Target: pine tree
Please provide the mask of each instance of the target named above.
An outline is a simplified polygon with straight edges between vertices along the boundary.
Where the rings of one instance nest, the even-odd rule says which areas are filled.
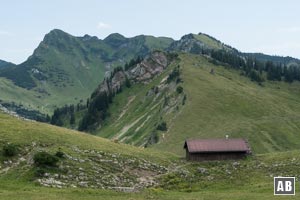
[[[86,104],[86,108],[88,108],[90,103],[90,99],[88,97]]]
[[[127,76],[126,75],[125,84],[127,88],[130,88],[131,87],[131,83]]]
[[[73,113],[71,113],[70,123],[71,125],[75,124],[75,114]]]

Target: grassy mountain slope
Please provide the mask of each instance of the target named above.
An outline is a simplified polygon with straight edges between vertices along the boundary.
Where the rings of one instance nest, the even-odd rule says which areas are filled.
[[[27,108],[35,110],[39,110],[43,111],[43,108],[40,101],[39,100],[36,95],[37,95],[36,92],[24,89],[24,88],[19,87],[14,84],[9,80],[0,78],[0,82],[1,98],[1,103],[5,102],[9,102],[13,101],[17,104],[22,104]]]
[[[105,139],[87,134],[36,122],[31,122],[20,120],[4,114],[0,112],[0,122],[1,128],[0,132],[1,138],[0,143],[1,149],[7,144],[17,145],[19,152],[13,157],[5,156],[4,151],[1,150],[0,158],[0,182],[3,183],[7,179],[17,176],[21,176],[15,183],[21,182],[29,184],[36,184],[48,187],[66,187],[73,188],[80,187],[84,188],[86,187],[103,189],[107,189],[113,187],[133,187],[138,190],[152,185],[156,185],[156,177],[165,173],[172,160],[176,159],[175,155],[152,150],[146,150],[128,145],[115,143]],[[33,160],[37,152],[47,152],[54,155],[58,151],[63,153],[63,158],[61,158],[57,166],[52,166],[48,165],[45,167],[34,164]]]
[[[14,102],[18,104],[23,104],[26,108],[36,109],[42,112],[52,112],[55,106],[61,106],[65,104],[77,103],[81,100],[85,100],[89,95],[103,79],[105,72],[110,70],[119,65],[123,65],[131,59],[139,55],[142,57],[154,49],[164,49],[174,40],[167,38],[157,38],[150,36],[137,36],[133,38],[126,38],[119,34],[112,34],[103,40],[87,35],[80,37],[75,37],[60,30],[55,29],[48,33],[32,55],[22,64],[12,67],[0,70],[1,81],[6,83],[0,93],[0,100],[7,102]],[[27,93],[23,98],[19,95],[20,91]],[[10,88],[17,88],[15,91]],[[35,99],[33,101],[28,99]]]
[[[23,121],[4,114],[0,112],[1,137],[0,144],[1,149],[7,143],[19,145],[20,152],[15,157],[5,157],[1,150],[0,159],[0,199],[15,199],[52,199],[56,198],[63,199],[200,199],[255,199],[274,199],[273,192],[273,176],[295,176],[299,179],[298,168],[300,162],[299,151],[257,155],[241,161],[231,161],[196,163],[186,162],[171,154],[149,149],[143,149],[123,144],[119,144],[87,134],[35,122]],[[136,177],[152,177],[159,182],[155,187],[151,187],[135,193],[125,193],[93,187],[94,181],[99,181],[100,183],[123,184],[125,180]],[[39,151],[54,153],[58,150],[63,151],[66,156],[59,161],[59,168],[46,168],[47,174],[42,176],[36,174],[37,167],[33,163],[32,156]],[[153,173],[159,170],[166,169],[168,171],[157,176]],[[48,186],[40,180],[51,180]],[[71,181],[74,185],[67,185]],[[118,180],[115,182],[108,182],[112,180]]]
[[[215,66],[211,64],[203,57],[191,57],[183,54],[182,61],[183,70],[182,77],[184,81],[183,86],[187,94],[187,103],[180,115],[170,124],[171,127],[164,141],[156,147],[170,150],[174,152],[180,152],[179,146],[185,138],[192,137],[208,138],[213,137],[223,137],[227,134],[231,137],[243,137],[248,139],[255,153],[260,153],[276,151],[282,151],[290,149],[299,149],[300,145],[296,138],[299,138],[299,129],[300,125],[298,121],[300,105],[299,96],[299,83],[290,84],[279,82],[268,82],[262,87],[254,83],[239,75],[237,71],[233,71],[219,66]],[[215,68],[215,75],[210,74],[211,68]]]
[[[173,62],[161,75],[155,78],[147,85],[141,83],[134,85],[130,88],[125,88],[123,92],[122,92],[115,97],[109,111],[110,117],[104,122],[104,126],[98,130],[96,130],[94,134],[98,134],[102,137],[114,138],[123,142],[139,146],[147,145],[153,143],[151,140],[154,140],[160,133],[155,128],[164,121],[164,115],[167,114],[167,116],[172,115],[177,109],[181,108],[184,94],[179,94],[175,91],[177,86],[175,82],[167,83],[167,78],[173,69],[177,68],[177,62]]]
[[[201,42],[208,47],[212,48],[213,49],[222,49],[224,46],[221,42],[213,38],[212,37],[205,34],[200,33],[198,34],[193,34],[193,37],[197,40]]]
[[[23,145],[27,146],[28,145],[36,146],[40,148],[40,151],[44,147],[50,151],[56,150],[60,147],[65,148],[77,147],[81,149],[98,149],[104,151],[108,153],[115,153],[120,154],[125,156],[129,156],[134,154],[141,158],[148,158],[154,161],[162,161],[167,158],[175,158],[175,156],[171,154],[153,150],[148,150],[131,146],[132,145],[119,144],[103,138],[94,136],[80,132],[58,127],[50,125],[45,123],[41,123],[32,121],[25,121],[8,115],[0,112],[0,119],[1,128],[0,132],[1,136],[1,142],[2,146],[5,142],[13,143],[21,146]]]
[[[143,146],[153,140],[159,140],[157,144],[150,143],[155,148],[173,152],[182,155],[182,146],[185,139],[190,138],[223,138],[226,134],[230,137],[242,137],[248,139],[255,153],[260,153],[298,149],[300,144],[298,140],[300,124],[298,120],[300,107],[299,94],[299,82],[290,84],[282,82],[266,82],[261,86],[245,77],[240,75],[238,71],[215,65],[209,62],[210,58],[188,54],[180,54],[181,61],[168,67],[166,71],[147,85],[138,84],[126,89],[115,97],[109,109],[110,116],[99,130],[94,131],[99,136],[118,139],[123,142]],[[175,83],[176,82],[165,83],[166,78],[176,66],[180,64],[180,77],[183,82]],[[162,122],[167,122],[168,131],[157,130],[157,126]],[[183,91],[180,95],[176,90],[178,86],[183,86]],[[210,72],[214,68],[214,75]],[[183,101],[186,94],[185,104]]]

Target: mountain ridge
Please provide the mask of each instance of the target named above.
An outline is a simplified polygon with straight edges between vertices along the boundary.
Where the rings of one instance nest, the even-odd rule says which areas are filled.
[[[123,43],[116,46],[110,40],[101,40],[94,36],[75,37],[59,29],[54,29],[47,34],[31,56],[24,62],[18,65],[0,70],[0,80],[9,86],[1,89],[0,100],[6,103],[14,103],[19,104],[29,109],[38,110],[45,113],[49,113],[53,111],[56,106],[60,106],[71,103],[75,103],[86,99],[102,80],[106,71],[111,71],[115,67],[122,65],[139,55],[144,56],[154,48],[165,47],[171,41],[168,39],[159,39],[154,37],[140,36],[126,39]],[[19,98],[18,92],[23,92],[28,94],[26,96]],[[32,99],[39,103],[31,105]],[[18,88],[13,90],[10,88]],[[66,99],[66,92],[68,93]]]
[[[235,55],[235,62],[241,62],[246,59],[251,58],[255,61],[264,62],[271,60],[278,64],[283,64],[293,68],[299,66],[299,60],[288,57],[272,56],[255,53],[244,53],[239,51],[204,33],[184,35],[181,39],[177,41],[167,37],[157,37],[142,35],[127,38],[118,33],[113,33],[103,39],[99,39],[95,36],[86,35],[77,37],[58,29],[54,29],[47,34],[31,56],[24,62],[19,65],[14,65],[0,69],[0,81],[4,86],[0,91],[0,100],[6,104],[22,105],[25,109],[38,111],[49,115],[55,108],[66,104],[83,103],[105,77],[105,73],[113,71],[113,68],[126,65],[132,59],[145,56],[155,49],[196,54],[201,54],[218,58]],[[247,76],[251,75],[254,80],[261,80],[257,72],[248,72]],[[285,74],[286,78],[293,79],[290,74]],[[20,97],[19,93],[25,94]],[[227,62],[225,59],[220,62]]]

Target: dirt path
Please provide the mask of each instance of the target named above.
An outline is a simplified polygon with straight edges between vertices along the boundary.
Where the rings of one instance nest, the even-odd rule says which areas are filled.
[[[125,125],[119,133],[118,133],[116,138],[119,139],[121,138],[119,137],[121,137],[132,127],[140,121],[143,117],[147,115],[147,113],[146,113],[140,117],[130,124],[126,126]]]
[[[145,124],[151,117],[151,115],[147,116],[146,120],[138,127],[136,128],[135,132],[138,132]]]
[[[119,117],[118,116],[117,122],[125,115],[129,107],[129,106],[131,103],[136,97],[137,96],[132,96],[128,98],[128,101],[123,110]]]

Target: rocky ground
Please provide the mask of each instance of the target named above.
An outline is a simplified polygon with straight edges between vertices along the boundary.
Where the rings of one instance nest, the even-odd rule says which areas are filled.
[[[41,144],[34,142],[30,145],[20,147],[21,151],[15,156],[11,158],[0,157],[0,176],[17,170],[23,174],[34,174],[31,180],[44,187],[65,188],[90,188],[109,189],[127,192],[136,192],[145,188],[154,187],[163,188],[169,190],[191,191],[195,188],[203,188],[220,184],[228,184],[228,182],[239,185],[252,184],[258,180],[262,182],[271,180],[275,176],[289,176],[296,177],[296,181],[300,179],[298,172],[300,165],[300,156],[294,153],[289,156],[281,157],[270,157],[251,156],[245,160],[231,161],[197,162],[187,162],[183,159],[178,159],[164,163],[151,161],[133,156],[127,156],[116,153],[106,152],[93,149],[81,149],[76,146],[68,146],[63,149],[58,149],[48,144]],[[41,168],[34,163],[33,156],[37,153],[45,150],[53,155],[58,151],[64,152],[63,157],[59,161],[56,167],[51,167]]]
[[[34,178],[34,181],[43,186],[60,188],[69,187],[97,188],[108,189],[114,189],[124,191],[137,191],[143,188],[152,187],[158,185],[158,177],[168,172],[169,170],[168,166],[133,157],[125,156],[115,153],[111,153],[90,149],[92,150],[84,150],[74,146],[69,149],[60,160],[58,166],[55,168],[50,167],[41,169],[34,164],[33,155],[37,152],[46,150],[50,146],[33,143],[31,146],[24,147],[21,153],[11,159],[5,159],[0,166],[0,175],[6,173],[18,167],[22,167],[23,170],[28,171],[33,170],[37,172]]]

